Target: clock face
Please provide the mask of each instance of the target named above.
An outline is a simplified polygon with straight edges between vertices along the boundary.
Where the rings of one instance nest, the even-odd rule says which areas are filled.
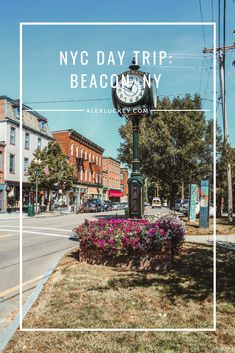
[[[144,81],[142,77],[138,75],[129,74],[129,81],[127,77],[123,78],[123,77],[119,80],[118,85],[116,89],[116,93],[118,100],[125,104],[130,105],[135,105],[139,103],[142,99],[144,97],[145,93],[146,90]]]

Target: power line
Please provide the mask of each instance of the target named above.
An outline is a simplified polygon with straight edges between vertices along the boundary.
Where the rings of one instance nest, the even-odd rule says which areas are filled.
[[[201,22],[204,22],[202,12],[201,0],[199,0],[199,6],[201,18]],[[202,29],[204,44],[204,48],[206,46],[205,41],[205,36],[204,27],[202,24]]]
[[[212,22],[214,22],[214,5],[213,0],[211,0],[211,4],[212,18]]]
[[[205,58],[204,56],[203,60],[201,72],[199,84],[199,93],[201,90],[202,81],[203,75],[205,61]]]
[[[40,104],[57,103],[63,103],[80,102],[96,101],[100,101],[111,100],[111,98],[91,98],[89,99],[69,99],[59,100],[43,101],[38,101],[24,102],[24,104]]]

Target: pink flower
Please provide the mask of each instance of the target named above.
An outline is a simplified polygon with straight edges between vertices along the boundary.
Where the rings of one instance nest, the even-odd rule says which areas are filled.
[[[160,228],[159,231],[161,235],[166,235],[166,230],[164,228]]]

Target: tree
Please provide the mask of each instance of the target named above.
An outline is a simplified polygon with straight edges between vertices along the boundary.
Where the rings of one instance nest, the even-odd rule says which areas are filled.
[[[166,112],[162,111],[157,113],[150,117],[144,117],[141,122],[140,129],[140,159],[142,172],[152,180],[161,182],[161,185],[170,195],[172,205],[182,183],[187,184],[193,182],[197,182],[202,178],[207,178],[211,179],[213,168],[213,121],[206,122],[204,112],[192,111]],[[158,109],[177,110],[201,110],[201,98],[197,95],[191,96],[187,95],[181,99],[177,97],[172,100],[166,97],[158,101]],[[122,162],[131,165],[132,157],[132,134],[131,123],[129,121],[118,130],[121,136],[124,140],[119,149],[119,157]]]
[[[235,187],[234,183],[235,179],[235,149],[231,147],[231,146],[228,142],[222,141],[217,149],[217,173],[216,177],[217,197],[217,205],[218,211],[220,211],[222,204],[222,198],[224,201],[224,205],[226,210],[227,208],[228,195],[227,192],[228,184],[227,175],[227,171],[228,163],[232,164],[231,165],[232,177],[233,182],[232,187],[233,191]]]
[[[31,163],[28,172],[30,184],[36,184],[36,171],[38,168],[38,182],[39,188],[48,190],[48,196],[53,189],[58,188],[64,191],[68,191],[72,187],[74,178],[74,168],[68,164],[68,162],[59,144],[55,142],[49,142],[47,146],[42,150],[37,149],[34,154],[35,158]],[[41,160],[41,164],[37,165],[34,160]],[[48,173],[45,172],[47,168]]]

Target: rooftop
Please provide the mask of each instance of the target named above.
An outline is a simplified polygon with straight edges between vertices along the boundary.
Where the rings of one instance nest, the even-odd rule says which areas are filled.
[[[61,133],[63,133],[67,132],[71,138],[81,143],[82,143],[88,147],[92,148],[101,153],[102,153],[104,152],[104,148],[103,148],[87,138],[76,131],[72,129],[65,129],[67,130],[62,130],[52,131],[53,135]]]
[[[42,120],[46,122],[47,122],[47,118],[46,118],[37,112],[32,110],[32,108],[24,104],[22,104],[22,109],[25,110],[30,110],[30,113],[35,116],[40,120]],[[2,100],[4,99],[8,101],[14,105],[15,107],[19,107],[20,105],[20,100],[18,99],[13,99],[5,95],[1,95],[3,96],[0,96],[0,100]]]
[[[120,164],[120,161],[110,156],[104,156],[101,158],[106,159],[110,159],[119,164]]]

